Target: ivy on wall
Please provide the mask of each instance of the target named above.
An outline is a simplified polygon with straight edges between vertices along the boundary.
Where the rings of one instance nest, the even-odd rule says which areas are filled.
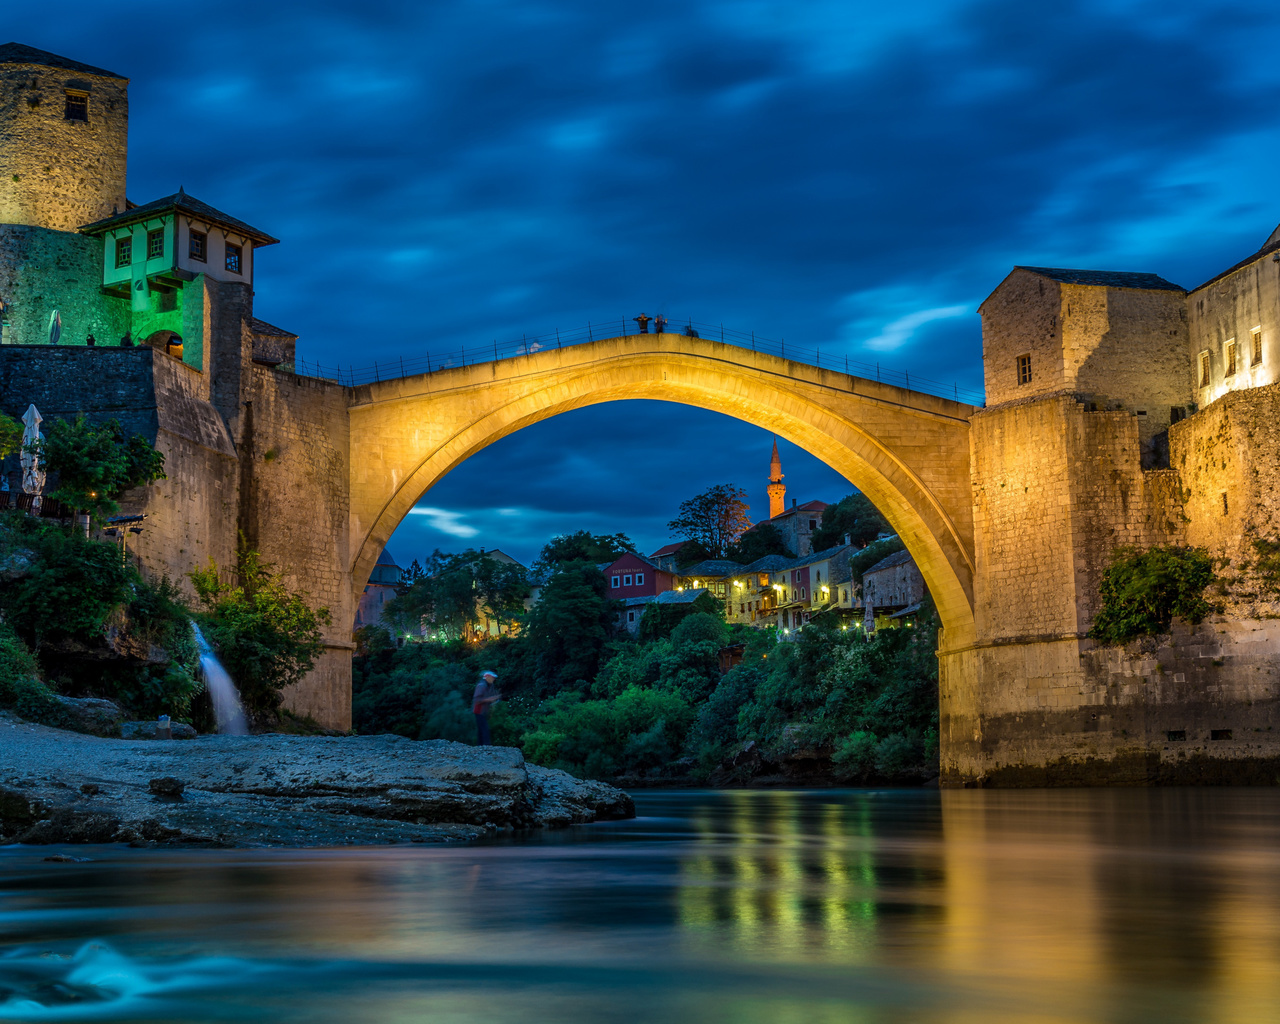
[[[1168,633],[1175,616],[1193,624],[1199,624],[1212,609],[1203,596],[1204,591],[1214,580],[1213,562],[1204,549],[1166,546],[1139,552],[1129,548],[1119,549],[1103,577],[1100,589],[1102,607],[1095,616],[1089,636],[1107,645],[1118,644],[1140,637]]]

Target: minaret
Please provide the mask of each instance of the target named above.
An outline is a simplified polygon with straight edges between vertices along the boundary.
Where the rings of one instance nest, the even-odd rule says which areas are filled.
[[[775,436],[771,460],[769,484],[767,490],[770,506],[770,518],[776,517],[785,511],[785,498],[786,488],[783,479],[779,454]]]

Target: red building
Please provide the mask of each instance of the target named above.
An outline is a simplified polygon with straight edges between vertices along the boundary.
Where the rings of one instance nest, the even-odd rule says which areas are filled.
[[[659,594],[673,589],[673,573],[661,568],[654,562],[634,552],[627,552],[610,564],[602,568],[608,587],[608,595],[611,599],[622,600],[638,597],[654,597]]]

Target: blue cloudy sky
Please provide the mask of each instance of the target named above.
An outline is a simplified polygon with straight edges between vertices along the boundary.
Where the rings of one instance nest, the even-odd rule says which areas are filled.
[[[5,11],[8,37],[131,76],[130,198],[141,203],[178,187],[284,239],[259,259],[257,313],[298,333],[307,358],[358,365],[661,310],[840,354],[980,387],[980,328],[974,309],[1015,263],[1151,271],[1190,287],[1259,247],[1280,217],[1273,172],[1280,156],[1280,9],[1274,3],[1123,0],[981,0],[667,2],[289,2],[182,5],[127,1],[52,18],[37,4]],[[584,410],[524,430],[480,453],[424,497],[391,544],[402,563],[435,547],[500,546],[528,560],[550,534],[580,528],[628,532],[647,551],[667,541],[665,525],[680,501],[716,481],[740,484],[761,507],[770,437],[753,426],[685,407],[631,401]],[[815,458],[782,445],[792,496],[836,500],[849,486]]]

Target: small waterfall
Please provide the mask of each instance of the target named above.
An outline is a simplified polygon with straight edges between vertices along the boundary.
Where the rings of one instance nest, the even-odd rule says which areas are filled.
[[[192,627],[200,653],[200,664],[207,688],[212,700],[218,733],[239,736],[248,735],[248,723],[235,684],[214,653],[212,648],[196,624],[192,621]]]

